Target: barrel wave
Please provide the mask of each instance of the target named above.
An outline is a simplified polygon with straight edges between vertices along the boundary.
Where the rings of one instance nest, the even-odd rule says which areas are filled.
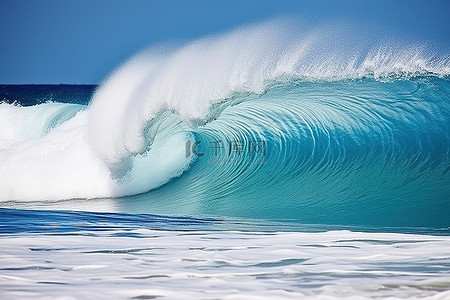
[[[109,77],[96,91],[89,105],[50,102],[31,106],[0,104],[0,183],[0,201],[34,201],[111,198],[122,211],[142,211],[163,214],[215,215],[264,219],[287,219],[306,223],[450,227],[450,65],[448,56],[441,57],[410,47],[401,48],[377,47],[372,51],[362,52],[343,43],[336,43],[336,33],[318,29],[301,34],[288,30],[284,22],[271,22],[196,41],[180,47],[163,47],[147,50],[132,58]]]

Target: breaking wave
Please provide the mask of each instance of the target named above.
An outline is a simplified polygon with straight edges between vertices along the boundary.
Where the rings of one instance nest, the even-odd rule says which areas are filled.
[[[301,33],[285,22],[270,22],[199,40],[180,47],[149,49],[132,58],[110,76],[96,91],[89,105],[48,103],[25,107],[3,103],[0,107],[0,183],[0,201],[11,201],[122,197],[152,191],[140,197],[149,205],[164,213],[215,214],[264,218],[290,218],[306,222],[365,223],[389,222],[400,225],[409,223],[449,227],[450,197],[450,146],[449,57],[434,56],[419,48],[374,47],[374,51],[360,51],[340,38],[342,33],[321,29]]]

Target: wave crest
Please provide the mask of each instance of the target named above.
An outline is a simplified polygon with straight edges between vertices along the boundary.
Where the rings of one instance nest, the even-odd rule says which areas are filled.
[[[160,113],[166,111],[175,112],[184,121],[191,124],[199,120],[205,120],[214,104],[229,98],[236,93],[251,93],[262,94],[272,83],[300,78],[308,81],[353,79],[367,77],[383,80],[395,79],[421,75],[445,76],[449,74],[449,58],[435,59],[416,48],[397,50],[382,48],[367,54],[359,54],[355,47],[349,47],[348,33],[328,28],[321,28],[305,33],[294,28],[293,23],[285,21],[275,21],[253,26],[246,27],[221,35],[204,38],[175,49],[156,50],[152,49],[144,51],[128,61],[108,78],[96,92],[90,105],[89,140],[97,154],[114,170],[131,156],[144,153],[150,148],[152,139],[146,133],[148,123]]]

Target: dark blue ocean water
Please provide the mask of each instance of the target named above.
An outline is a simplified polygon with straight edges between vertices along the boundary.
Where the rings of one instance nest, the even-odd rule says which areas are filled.
[[[17,103],[23,106],[31,106],[51,101],[63,103],[70,103],[87,105],[92,97],[97,85],[70,85],[66,84],[54,85],[36,85],[32,84],[28,85],[18,84],[16,85],[0,85],[0,101],[7,103]]]

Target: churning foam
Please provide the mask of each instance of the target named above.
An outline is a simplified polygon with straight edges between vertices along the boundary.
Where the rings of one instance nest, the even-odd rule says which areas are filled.
[[[144,192],[162,185],[174,176],[178,176],[189,163],[184,151],[186,133],[174,133],[169,136],[163,134],[154,141],[154,147],[148,153],[130,158],[130,169],[117,180],[105,164],[92,150],[86,138],[87,111],[80,110],[79,105],[48,103],[29,107],[16,107],[5,104],[0,104],[0,116],[9,115],[11,122],[4,122],[6,118],[2,118],[2,133],[0,141],[0,180],[1,184],[0,193],[0,201],[15,200],[51,200],[81,198],[89,198],[110,197],[130,195]],[[57,127],[53,127],[56,121],[60,121],[76,110],[80,111],[73,117]]]

